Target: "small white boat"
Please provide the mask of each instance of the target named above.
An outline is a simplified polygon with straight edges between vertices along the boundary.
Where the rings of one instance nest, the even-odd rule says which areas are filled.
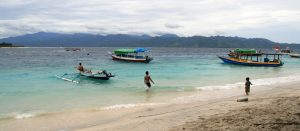
[[[293,58],[300,58],[300,54],[296,53],[290,53],[289,56]]]

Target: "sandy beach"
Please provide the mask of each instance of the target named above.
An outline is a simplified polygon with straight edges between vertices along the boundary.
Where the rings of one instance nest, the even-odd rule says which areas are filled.
[[[110,110],[97,109],[81,110],[76,110],[64,112],[43,114],[37,116],[20,119],[4,119],[0,120],[0,131],[13,130],[45,130],[78,130],[82,131],[115,130],[172,130],[257,130],[296,130],[300,129],[300,91],[299,82],[298,82],[287,85],[277,85],[270,89],[259,91],[252,90],[251,94],[248,96],[249,100],[248,102],[236,102],[237,98],[246,96],[244,95],[224,98],[220,98],[207,101],[198,101],[189,103],[171,104],[162,104],[154,105],[148,104],[141,106],[126,108],[121,108]],[[240,89],[242,95],[244,89]]]

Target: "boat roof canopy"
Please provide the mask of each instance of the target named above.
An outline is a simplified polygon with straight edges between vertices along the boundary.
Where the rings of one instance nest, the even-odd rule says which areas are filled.
[[[256,53],[256,50],[254,49],[235,49],[234,51],[235,53],[239,53],[252,54]]]
[[[144,52],[148,50],[144,48],[137,48],[135,49],[118,49],[114,50],[114,53],[117,54],[124,54],[133,53]]]
[[[278,56],[282,56],[282,54],[272,53],[263,53],[259,54],[253,54],[255,55],[251,54],[243,54],[243,56],[262,56],[262,55],[266,56],[271,55]]]
[[[122,54],[135,53],[135,50],[133,49],[118,49],[114,50],[114,53],[117,54]]]
[[[144,52],[148,50],[144,48],[143,48],[136,48],[135,51],[138,52]]]

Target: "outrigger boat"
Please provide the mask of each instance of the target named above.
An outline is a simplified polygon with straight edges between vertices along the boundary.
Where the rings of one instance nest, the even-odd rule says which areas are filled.
[[[91,72],[92,71],[88,71],[77,73],[70,73],[72,74],[65,73],[65,74],[61,76],[57,75],[55,75],[56,77],[66,81],[74,82],[75,83],[79,83],[79,81],[83,78],[91,79],[102,80],[109,80],[110,78],[116,76],[109,73],[104,70],[103,71],[99,71],[95,73]],[[78,81],[76,80],[79,79]],[[70,77],[67,77],[68,76]]]
[[[260,66],[271,67],[275,67],[282,66],[284,63],[280,60],[280,56],[281,58],[282,54],[265,54],[261,53],[249,54],[246,53],[242,54],[238,53],[236,57],[230,57],[218,56],[222,61],[226,63],[239,65],[254,66]],[[269,58],[269,57],[274,59],[271,62]]]
[[[95,73],[89,72],[78,73],[82,76],[84,76],[88,78],[95,79],[104,80],[108,80],[112,77],[113,77],[115,76],[110,73],[107,73],[104,69],[103,71]]]
[[[114,53],[110,53],[113,60],[117,60],[133,62],[137,62],[148,63],[152,60],[153,60],[153,58],[148,50],[144,48],[137,48],[135,49],[117,49],[112,52]]]

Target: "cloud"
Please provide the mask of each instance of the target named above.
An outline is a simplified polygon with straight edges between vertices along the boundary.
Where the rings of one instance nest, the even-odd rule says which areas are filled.
[[[202,1],[188,0],[184,1],[178,0],[151,0],[81,0],[0,0],[0,37],[6,37],[35,32],[42,31],[65,33],[88,33],[99,34],[122,33],[139,33],[144,34],[157,35],[157,32],[172,33],[184,36],[201,35],[213,35],[217,34],[236,35],[247,37],[258,37],[267,36],[268,39],[275,40],[282,42],[296,42],[300,43],[300,38],[292,38],[287,34],[283,34],[263,35],[257,31],[262,31],[268,33],[269,31],[278,32],[274,27],[298,27],[300,20],[300,1],[296,0],[287,0],[283,1],[277,0],[218,0],[200,0]],[[253,33],[246,33],[250,27]],[[293,30],[298,32],[297,28]],[[276,39],[280,36],[280,39]]]
[[[182,27],[183,26],[181,26],[177,24],[168,23],[166,24],[165,25],[166,28],[174,29]]]

